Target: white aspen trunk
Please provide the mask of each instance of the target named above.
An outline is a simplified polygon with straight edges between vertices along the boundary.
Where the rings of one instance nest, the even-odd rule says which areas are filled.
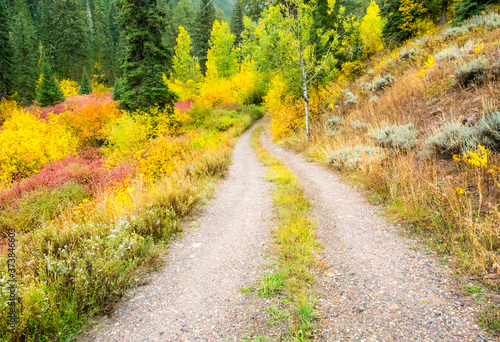
[[[303,63],[302,56],[301,58],[302,78],[302,84],[304,100],[305,110],[305,118],[306,136],[309,137],[309,105],[308,101],[307,82],[306,75]]]

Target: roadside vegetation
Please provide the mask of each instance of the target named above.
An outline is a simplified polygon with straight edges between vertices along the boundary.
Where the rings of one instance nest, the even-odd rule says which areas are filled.
[[[305,153],[307,158],[318,160],[340,172],[347,181],[366,190],[368,198],[375,203],[384,205],[391,220],[406,223],[412,232],[424,238],[426,244],[439,254],[452,256],[453,265],[457,271],[467,273],[489,289],[498,291],[500,284],[499,277],[500,168],[499,141],[500,133],[498,100],[500,19],[499,14],[492,13],[473,17],[459,26],[444,29],[408,42],[401,47],[390,52],[380,54],[370,60],[369,68],[360,76],[339,86],[324,103],[324,110],[313,124],[309,140],[302,129],[293,131],[279,142],[282,146]],[[479,303],[486,309],[479,320],[490,331],[498,332],[498,304],[489,299]]]
[[[276,225],[272,233],[275,244],[271,248],[275,258],[275,262],[272,268],[266,271],[255,290],[260,298],[271,298],[271,303],[266,310],[269,325],[283,324],[288,327],[288,333],[284,336],[279,336],[279,340],[304,341],[312,341],[314,337],[315,323],[318,315],[314,308],[315,302],[315,295],[311,288],[314,278],[314,269],[316,265],[316,254],[319,247],[314,235],[316,224],[311,218],[310,205],[304,194],[302,186],[294,175],[285,167],[283,163],[269,153],[262,145],[260,138],[263,128],[259,127],[252,133],[251,143],[256,152],[259,159],[267,166],[266,179],[274,184],[272,194]],[[252,341],[266,340],[262,336]]]

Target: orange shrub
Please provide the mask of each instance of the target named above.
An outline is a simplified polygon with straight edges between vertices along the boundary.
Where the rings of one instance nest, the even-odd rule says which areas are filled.
[[[79,139],[80,145],[89,146],[101,146],[109,134],[110,127],[110,123],[117,118],[121,116],[121,112],[118,109],[118,102],[110,101],[98,100],[93,98],[83,103],[85,104],[76,107],[60,115],[66,119],[68,124]]]

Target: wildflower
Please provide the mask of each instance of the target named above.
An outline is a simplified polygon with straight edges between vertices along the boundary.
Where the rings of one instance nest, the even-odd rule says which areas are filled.
[[[475,53],[478,54],[480,53],[484,45],[482,42],[481,44],[477,44],[477,45],[475,49]]]
[[[475,153],[477,152],[468,151],[471,157],[466,161],[469,163],[476,166],[485,168],[486,166],[487,168],[487,151],[485,147],[481,145],[478,145],[479,151],[479,152]]]
[[[461,188],[457,187],[456,189],[456,193],[459,195],[463,195],[465,192],[465,190]]]
[[[454,153],[453,158],[455,161],[460,162],[461,159],[460,156],[461,155],[455,154]]]

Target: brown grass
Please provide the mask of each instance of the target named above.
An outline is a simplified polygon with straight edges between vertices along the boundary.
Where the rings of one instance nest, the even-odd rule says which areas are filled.
[[[500,165],[500,154],[489,151],[488,168],[482,168],[463,162],[439,160],[435,158],[423,159],[420,154],[423,143],[431,133],[449,121],[465,121],[470,117],[475,124],[486,110],[497,109],[500,90],[498,79],[489,70],[489,76],[483,85],[473,85],[467,88],[453,87],[451,81],[455,68],[479,57],[475,53],[461,59],[437,63],[428,71],[427,77],[417,76],[430,56],[452,45],[461,46],[471,39],[485,44],[479,55],[489,59],[492,65],[500,64],[499,49],[500,29],[488,32],[479,29],[456,39],[434,39],[424,47],[418,47],[420,53],[412,59],[392,65],[377,66],[374,72],[361,78],[346,89],[359,97],[357,103],[350,107],[344,106],[342,96],[337,103],[338,107],[323,116],[313,124],[311,138],[307,141],[301,131],[280,142],[285,147],[304,152],[306,156],[326,163],[326,156],[330,151],[359,144],[374,145],[369,132],[384,125],[413,123],[419,133],[419,143],[416,149],[403,154],[388,149],[388,157],[381,163],[368,164],[364,160],[359,170],[340,170],[343,176],[352,183],[363,187],[374,201],[385,203],[390,219],[408,224],[412,231],[425,237],[428,244],[440,253],[452,254],[459,270],[485,277],[484,281],[496,286],[491,274],[500,272],[500,178],[498,173],[488,173],[489,168]],[[377,76],[389,73],[396,77],[393,85],[382,93],[378,102],[368,102],[372,94],[360,92],[359,81],[370,82]],[[333,115],[341,116],[340,134],[333,137],[326,135],[323,129],[324,123]],[[366,132],[354,132],[349,125],[354,120],[365,122],[370,129]],[[463,189],[465,194],[460,194],[457,188]]]

